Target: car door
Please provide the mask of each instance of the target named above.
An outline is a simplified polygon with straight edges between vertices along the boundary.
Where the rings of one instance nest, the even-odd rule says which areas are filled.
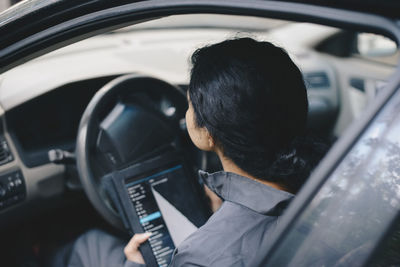
[[[293,266],[317,254],[310,249],[320,242],[330,251],[334,251],[330,265],[340,264],[342,259],[358,249],[362,250],[363,255],[359,257],[361,265],[368,260],[391,225],[395,222],[399,208],[399,195],[397,175],[397,155],[399,120],[398,115],[400,74],[398,70],[381,94],[357,122],[342,137],[334,146],[307,183],[282,219],[282,225],[278,230],[276,236],[262,245],[265,249],[254,261],[254,266],[267,264],[274,266],[285,264]],[[162,1],[122,2],[126,5],[105,3],[106,1],[59,1],[52,3],[48,1],[27,1],[20,7],[9,11],[1,16],[0,31],[5,34],[0,36],[0,73],[26,61],[55,49],[99,33],[138,21],[180,13],[218,13],[243,14],[315,22],[336,26],[344,26],[384,33],[400,42],[400,30],[393,18],[388,19],[382,16],[385,12],[379,8],[380,16],[359,12],[321,7],[311,4],[264,1],[201,1]],[[373,220],[379,220],[384,222],[359,229],[364,223],[368,223],[369,214]],[[375,215],[364,205],[378,202],[383,207],[375,205],[373,211],[380,211]],[[356,235],[358,240],[343,241],[357,230],[361,230]],[[346,245],[347,249],[337,252],[335,248],[328,240],[334,242],[336,246]],[[367,242],[358,236],[369,233]],[[393,179],[393,184],[387,185],[385,179]],[[333,230],[326,229],[333,223],[337,224]],[[337,216],[343,221],[331,221]],[[394,13],[391,6],[387,14]],[[35,21],[29,26],[26,21]],[[371,196],[375,197],[374,201],[369,201]],[[340,232],[342,238],[334,234]],[[366,186],[371,191],[364,191]],[[379,186],[371,186],[379,182]]]
[[[399,188],[400,180],[399,164],[400,160],[400,119],[399,115],[400,93],[396,92],[380,111],[372,118],[369,125],[351,146],[350,150],[343,156],[325,180],[319,186],[318,190],[308,195],[307,205],[289,210],[287,216],[292,212],[297,212],[296,216],[291,215],[287,227],[281,233],[269,254],[260,265],[277,266],[362,266],[366,265],[379,266],[383,263],[387,266],[399,265],[400,255],[398,233],[400,222],[400,192]],[[320,169],[327,166],[327,161],[335,156],[331,152],[318,169],[308,185],[304,190],[311,190],[311,183],[317,183],[316,177],[326,170]],[[301,201],[305,201],[305,194],[299,196],[298,202],[293,204],[292,208]],[[393,250],[389,256],[385,254]],[[281,219],[286,220],[289,216]]]

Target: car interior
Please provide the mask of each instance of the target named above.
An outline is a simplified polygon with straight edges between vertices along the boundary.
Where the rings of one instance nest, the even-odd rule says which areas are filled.
[[[269,41],[284,48],[303,72],[309,99],[308,131],[318,136],[331,146],[377,97],[395,69],[400,54],[396,43],[385,36],[309,23],[248,16],[208,14],[186,14],[158,18],[99,34],[53,51],[11,69],[0,75],[0,229],[1,234],[0,245],[5,266],[44,266],[60,247],[74,240],[88,229],[100,228],[121,236],[126,236],[114,207],[101,184],[100,177],[113,170],[142,161],[161,151],[166,143],[173,143],[182,150],[193,168],[214,172],[222,168],[216,156],[211,153],[201,152],[192,145],[188,136],[184,119],[187,106],[186,93],[190,75],[190,55],[198,48],[230,38],[247,37]],[[130,118],[127,110],[136,105],[143,107],[147,113],[139,121],[127,123],[117,129],[115,135],[110,134],[113,130],[109,122],[118,123]],[[82,169],[89,169],[87,175],[95,177],[96,182],[87,184],[76,164]],[[119,91],[108,95],[100,93],[113,86],[120,87]],[[122,132],[131,134],[121,136]]]

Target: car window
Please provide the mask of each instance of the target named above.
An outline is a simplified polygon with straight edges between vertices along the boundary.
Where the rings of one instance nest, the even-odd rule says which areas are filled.
[[[276,252],[269,261],[270,266],[362,266],[376,248],[378,243],[399,215],[400,209],[400,170],[399,166],[400,158],[400,92],[397,93],[373,121],[358,141],[335,169],[328,179],[290,229],[278,244]],[[392,235],[395,239],[397,235]],[[394,244],[389,242],[389,246]]]

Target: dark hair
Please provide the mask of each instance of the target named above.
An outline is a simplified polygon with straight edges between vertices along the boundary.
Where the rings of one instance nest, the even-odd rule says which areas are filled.
[[[242,169],[257,178],[282,184],[288,188],[297,183],[293,181],[286,181],[285,177],[273,175],[282,165],[276,166],[277,163],[287,156],[283,151],[292,151],[294,142],[297,136],[301,136],[305,132],[308,109],[307,93],[301,72],[284,50],[268,42],[261,42],[248,38],[242,38],[229,40],[199,49],[193,53],[191,60],[193,64],[189,89],[189,95],[195,112],[196,122],[199,127],[206,127],[225,155]],[[283,165],[292,160],[297,155],[292,155]]]

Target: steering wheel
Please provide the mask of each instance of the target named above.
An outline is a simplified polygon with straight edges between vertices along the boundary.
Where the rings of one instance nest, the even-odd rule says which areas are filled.
[[[77,168],[83,188],[90,202],[105,220],[115,227],[123,229],[123,224],[105,189],[101,178],[108,173],[131,164],[136,163],[157,153],[167,146],[181,146],[187,138],[186,131],[180,130],[187,107],[187,100],[184,92],[178,88],[164,81],[151,77],[132,74],[118,77],[105,85],[95,94],[84,112],[79,125],[76,147]]]

